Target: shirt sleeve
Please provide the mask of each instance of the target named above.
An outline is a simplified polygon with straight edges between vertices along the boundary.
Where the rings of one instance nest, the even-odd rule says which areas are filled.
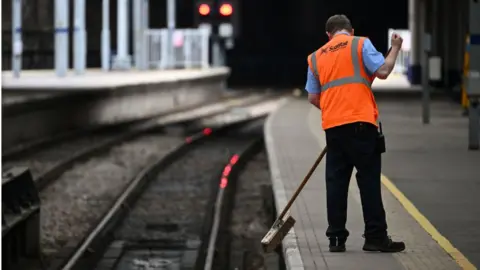
[[[378,52],[374,46],[368,38],[366,38],[364,42],[362,50],[363,62],[366,68],[369,73],[369,75],[373,75],[385,62],[385,59],[383,55],[379,52]]]
[[[307,66],[307,79],[305,89],[309,94],[320,94],[321,90],[321,88],[320,84],[318,80],[314,75],[312,71]]]

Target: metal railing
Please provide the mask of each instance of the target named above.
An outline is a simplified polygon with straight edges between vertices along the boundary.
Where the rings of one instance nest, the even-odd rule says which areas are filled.
[[[402,74],[406,73],[409,67],[409,61],[411,53],[411,43],[410,32],[409,30],[401,29],[397,30],[391,29],[389,29],[388,34],[388,47],[390,47],[391,43],[390,39],[393,32],[397,33],[398,34],[403,38],[403,42],[401,51],[399,52],[393,72],[394,73],[398,73]]]
[[[209,41],[209,32],[204,29],[177,29],[173,35],[173,68],[209,68],[209,50],[210,46]],[[167,44],[168,40],[168,29],[150,29],[145,32],[146,58],[148,68],[153,69],[168,69],[168,48]]]

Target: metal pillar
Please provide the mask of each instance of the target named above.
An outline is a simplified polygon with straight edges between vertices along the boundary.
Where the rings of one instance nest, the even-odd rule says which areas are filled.
[[[411,66],[416,66],[420,65],[420,61],[421,57],[420,56],[422,52],[421,44],[421,40],[420,25],[422,22],[420,17],[419,8],[419,2],[422,0],[409,0],[409,29],[411,33],[411,55],[409,60]]]
[[[102,20],[101,43],[101,60],[102,70],[107,71],[109,70],[110,66],[111,49],[110,36],[110,1],[108,0],[103,0],[102,5]]]
[[[223,55],[221,47],[220,40],[217,36],[216,38],[214,38],[212,46],[212,65],[215,67],[219,67],[224,65],[224,62]]]
[[[441,54],[443,45],[441,40],[442,34],[440,30],[441,24],[440,18],[439,14],[441,10],[440,5],[440,0],[433,0],[429,2],[432,6],[431,19],[431,33],[432,31],[431,40],[431,48],[428,60],[428,79],[429,85],[431,90],[438,87],[442,80],[442,59]]]
[[[431,49],[431,53],[429,57],[429,80],[432,84],[431,89],[438,87],[438,83],[442,81],[442,66],[441,47],[443,47],[441,36],[440,26],[441,22],[439,19],[442,16],[439,16],[441,11],[440,4],[440,0],[434,0],[430,2],[432,6],[431,18],[432,22]]]
[[[128,14],[129,0],[117,0],[117,54],[114,61],[113,68],[116,69],[126,70],[131,68],[131,60],[128,54],[128,32],[129,18]]]
[[[419,30],[421,34],[420,43],[422,49],[421,56],[422,92],[422,120],[424,124],[430,124],[430,91],[428,73],[428,53],[430,50],[431,44],[430,35],[427,34],[425,30],[426,20],[426,10],[427,0],[420,0],[418,8],[419,16],[420,20],[418,22],[419,26]]]
[[[140,70],[145,70],[147,69],[145,53],[146,48],[145,43],[146,42],[145,37],[145,32],[148,28],[148,12],[149,14],[148,5],[148,0],[134,0],[134,13],[133,17],[134,21],[134,57],[135,67]],[[146,4],[147,8],[144,8]]]
[[[479,120],[480,116],[479,106],[480,98],[480,18],[480,3],[475,0],[469,0],[469,19],[470,41],[469,48],[470,62],[470,66],[467,79],[467,95],[470,101],[469,116],[469,149],[474,150],[479,150],[480,130],[480,124]]]
[[[134,15],[133,13],[134,35],[134,45],[133,43],[134,49],[134,64],[136,69],[140,70],[142,66],[142,62],[141,64],[142,59],[141,54],[143,37],[142,24],[142,19],[141,17],[143,0],[133,0],[133,9]]]
[[[438,25],[439,19],[438,21],[439,15],[439,1],[437,0],[433,0],[431,1],[430,2],[431,6],[430,7],[426,6],[429,8],[429,11],[431,7],[430,17],[431,15],[431,39],[432,43],[431,50],[431,55],[434,56],[438,56],[439,54],[439,32],[439,23]]]
[[[76,74],[83,74],[85,70],[86,64],[86,55],[87,49],[85,23],[85,0],[75,0],[74,5],[75,3],[74,12],[74,68]]]
[[[450,39],[451,33],[450,28],[451,30],[450,21],[450,12],[451,14],[450,6],[451,0],[442,0],[441,4],[443,5],[441,20],[442,20],[442,29],[444,29],[443,36],[443,44],[444,48],[443,55],[443,74],[445,88],[449,89],[450,85],[450,76],[449,72],[450,68]]]
[[[143,21],[143,25],[144,29],[149,29],[149,0],[143,0],[143,4],[142,6],[143,10],[142,17],[144,19]]]
[[[149,29],[149,12],[150,14],[149,5],[149,0],[143,0],[142,11],[142,16],[143,20],[142,23],[142,27],[144,30],[142,40],[143,40],[142,45],[141,55],[142,57],[142,69],[146,70],[148,67],[149,61],[148,63],[149,52],[149,48],[145,35],[145,31]]]
[[[13,17],[12,19],[13,23],[12,24],[12,43],[13,47],[12,52],[12,66],[13,76],[18,78],[20,76],[20,72],[22,67],[22,53],[23,49],[22,34],[22,0],[12,0],[12,13]]]
[[[57,76],[62,77],[66,76],[69,65],[69,1],[61,0],[55,0],[55,68]]]
[[[125,50],[128,60],[128,68],[131,68],[133,60],[130,54],[130,32],[131,28],[130,25],[131,17],[131,13],[130,4],[131,0],[127,0],[126,0],[125,7],[125,24],[124,28],[125,40]],[[133,1],[138,1],[136,0],[132,0]]]
[[[455,35],[453,41],[454,46],[455,50],[453,56],[452,65],[455,70],[461,71],[461,93],[462,99],[463,115],[468,115],[469,106],[469,101],[467,93],[468,76],[469,68],[469,55],[467,45],[470,41],[469,40],[468,28],[469,22],[469,12],[468,10],[469,4],[468,0],[464,0],[457,3],[455,3],[455,8],[453,14],[456,15],[455,19],[452,24]]]
[[[471,150],[477,150],[480,148],[479,144],[480,136],[480,111],[479,100],[477,99],[471,99],[470,103],[469,114],[469,143],[468,148]]]
[[[168,0],[167,3],[167,16],[168,36],[167,40],[168,48],[167,68],[173,68],[175,59],[174,54],[173,40],[173,36],[176,26],[176,17],[175,19],[176,11],[176,4],[175,0]]]

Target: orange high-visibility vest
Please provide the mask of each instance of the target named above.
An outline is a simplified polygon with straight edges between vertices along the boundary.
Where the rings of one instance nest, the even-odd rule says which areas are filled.
[[[374,76],[368,76],[363,61],[362,50],[365,37],[355,37],[344,34],[338,34],[322,47],[311,54],[307,59],[309,67],[320,83],[321,87],[320,102],[320,106],[322,113],[322,129],[326,129],[346,124],[357,122],[366,122],[371,123],[377,126],[378,109],[371,88]]]

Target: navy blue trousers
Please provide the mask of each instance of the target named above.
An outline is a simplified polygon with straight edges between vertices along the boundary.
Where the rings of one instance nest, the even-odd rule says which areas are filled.
[[[360,191],[365,228],[364,235],[366,239],[379,239],[387,236],[387,230],[386,217],[381,194],[381,153],[376,149],[377,144],[378,132],[377,127],[369,123],[358,122],[344,125],[325,130],[327,145],[326,168],[327,210],[329,226],[326,233],[327,237],[348,237],[350,232],[346,229],[347,213],[348,189],[354,166],[357,170],[356,177],[358,186]]]

